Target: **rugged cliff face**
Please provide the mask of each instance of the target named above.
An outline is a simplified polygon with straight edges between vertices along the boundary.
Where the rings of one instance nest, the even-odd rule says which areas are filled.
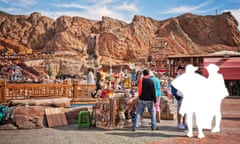
[[[0,11],[0,50],[6,48],[16,52],[18,54],[31,53],[41,55],[44,53],[55,53],[51,57],[47,57],[42,63],[36,63],[30,65],[35,66],[50,63],[55,66],[55,74],[60,73],[68,73],[60,70],[61,65],[65,62],[76,65],[77,74],[84,67],[97,66],[104,63],[109,64],[110,55],[112,63],[124,63],[128,62],[145,61],[149,53],[149,46],[151,52],[155,54],[154,58],[157,59],[159,54],[165,54],[169,55],[178,54],[201,54],[215,52],[221,50],[231,50],[236,51],[240,45],[240,33],[237,27],[237,22],[230,13],[224,13],[220,15],[212,16],[200,16],[189,14],[182,15],[178,17],[169,19],[162,21],[158,21],[148,17],[138,16],[134,16],[132,23],[128,23],[107,17],[102,17],[102,21],[96,21],[87,19],[80,17],[76,17],[62,16],[54,20],[44,16],[39,13],[33,13],[29,16],[21,15],[11,15]],[[46,67],[44,67],[42,71],[46,71]],[[75,62],[70,62],[71,59]]]

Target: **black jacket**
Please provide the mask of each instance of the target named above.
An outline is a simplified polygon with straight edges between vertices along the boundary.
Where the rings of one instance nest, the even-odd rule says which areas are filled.
[[[156,97],[154,83],[150,78],[143,78],[142,83],[142,92],[139,98],[140,100],[149,101],[154,101],[155,104],[156,102]]]

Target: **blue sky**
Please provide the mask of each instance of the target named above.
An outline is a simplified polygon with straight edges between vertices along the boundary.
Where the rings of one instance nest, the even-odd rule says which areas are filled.
[[[127,22],[131,22],[134,15],[141,15],[145,16],[150,17],[156,20],[164,20],[169,18],[178,16],[189,12],[198,15],[210,15],[221,14],[222,12],[231,11],[234,16],[240,24],[240,0],[0,0],[0,10],[7,12],[11,14],[24,15],[28,15],[34,12],[39,12],[46,16],[50,17],[55,19],[56,18],[63,15],[72,16],[78,16],[83,17],[94,20],[101,20],[101,16],[107,16],[121,20]]]

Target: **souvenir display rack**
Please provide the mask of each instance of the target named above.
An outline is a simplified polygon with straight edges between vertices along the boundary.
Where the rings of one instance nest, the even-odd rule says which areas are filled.
[[[93,106],[92,123],[94,125],[99,128],[107,129],[112,130],[110,129],[120,128],[124,126],[124,123],[125,119],[123,113],[124,115],[125,108],[124,97],[124,93],[114,93],[113,95],[108,97],[108,98],[99,99],[95,105]]]

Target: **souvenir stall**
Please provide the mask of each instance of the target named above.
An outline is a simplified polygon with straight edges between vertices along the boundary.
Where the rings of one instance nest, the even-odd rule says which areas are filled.
[[[110,129],[122,128],[126,126],[127,126],[128,122],[126,119],[126,111],[128,111],[130,102],[131,100],[131,103],[135,101],[132,100],[136,98],[134,97],[129,97],[127,94],[126,96],[126,91],[121,90],[109,91],[107,95],[109,96],[106,98],[99,99],[97,102],[98,103],[94,105],[93,109],[92,118],[92,124],[99,128],[107,129],[112,130]]]
[[[121,128],[125,127],[131,117],[129,113],[133,110],[133,106],[134,108],[136,101],[133,99],[137,99],[136,98],[134,94],[131,90],[131,78],[130,74],[126,68],[122,72],[122,67],[113,66],[112,69],[107,69],[110,67],[102,67],[98,69],[97,76],[97,82],[99,82],[99,86],[100,96],[95,96],[95,98],[98,98],[96,103],[93,107],[92,116],[92,124],[97,127],[105,129],[110,129]]]

